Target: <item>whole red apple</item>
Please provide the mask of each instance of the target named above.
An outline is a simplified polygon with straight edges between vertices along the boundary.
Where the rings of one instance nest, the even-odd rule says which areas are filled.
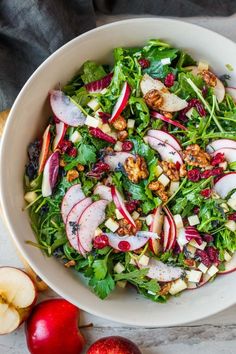
[[[85,343],[84,339],[78,328],[80,310],[76,307],[63,299],[53,299],[51,300],[44,301],[35,306],[29,318],[26,323],[26,336],[28,348],[31,354],[80,354]]]
[[[105,337],[100,339],[94,343],[90,347],[87,352],[87,354],[141,354],[141,352],[135,344],[131,341],[130,340],[123,337],[117,336],[112,336],[108,337]]]

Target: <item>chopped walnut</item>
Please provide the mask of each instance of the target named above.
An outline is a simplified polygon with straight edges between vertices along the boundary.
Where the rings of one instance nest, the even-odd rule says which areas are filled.
[[[191,268],[195,268],[196,267],[196,263],[195,260],[191,259],[185,259],[184,262],[185,265]]]
[[[122,131],[126,129],[127,125],[127,123],[124,117],[120,116],[114,121],[113,126],[116,130]]]
[[[163,161],[161,162],[162,168],[163,170],[166,175],[173,181],[179,181],[180,176],[179,175],[179,171],[178,171],[176,166],[175,163],[171,162]]]
[[[211,72],[207,70],[202,70],[201,73],[201,75],[203,79],[206,83],[208,85],[212,87],[215,87],[217,83],[217,77]]]
[[[146,163],[144,158],[138,155],[135,157],[128,157],[125,162],[124,164],[124,168],[126,172],[129,179],[134,183],[139,183],[140,180],[145,179],[147,178],[149,174]]]
[[[68,182],[72,182],[74,180],[79,177],[79,172],[76,170],[69,170],[67,173],[66,179],[67,177]]]
[[[163,296],[168,294],[172,284],[172,282],[169,282],[167,283],[162,286],[161,287],[160,292],[159,290],[159,295]]]
[[[186,165],[184,164],[183,163],[180,167],[179,173],[180,177],[185,177],[187,174]]]
[[[65,167],[66,166],[66,162],[61,158],[59,162],[60,167]]]
[[[71,260],[64,264],[65,267],[70,268],[70,267],[75,266],[76,263],[75,260]]]
[[[135,220],[136,227],[132,226],[126,219],[122,219],[120,220],[119,221],[119,230],[118,228],[117,233],[121,236],[129,235],[133,235],[138,231],[140,231],[142,227],[142,223],[141,220]]]
[[[184,160],[188,165],[193,166],[200,167],[204,168],[210,164],[211,157],[210,156],[208,153],[201,149],[199,145],[195,144],[188,146],[184,152],[183,150],[183,156]]]
[[[158,90],[154,89],[152,89],[145,94],[144,99],[145,100],[147,105],[151,108],[155,110],[159,110],[163,103],[163,98],[161,94]]]
[[[118,132],[118,136],[117,136],[119,141],[123,142],[124,141],[125,141],[128,136],[128,132],[125,130],[120,131]]]
[[[77,170],[80,172],[84,171],[85,167],[81,164],[78,164],[77,166]]]
[[[165,190],[165,186],[164,188],[163,184],[158,181],[154,181],[149,183],[148,188],[161,198],[162,201],[165,202],[168,200],[168,195],[166,191]]]
[[[173,114],[170,112],[165,111],[161,111],[161,115],[162,113],[166,118],[173,119]]]

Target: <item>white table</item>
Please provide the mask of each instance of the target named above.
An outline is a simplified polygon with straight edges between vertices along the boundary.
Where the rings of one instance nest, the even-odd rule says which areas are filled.
[[[88,345],[101,337],[111,335],[119,335],[130,338],[139,346],[143,354],[226,354],[236,354],[236,304],[235,306],[207,319],[185,326],[152,329],[144,328],[127,327],[122,325],[93,316],[87,313],[82,313],[81,324],[93,323],[93,328],[84,329],[83,332],[87,340]],[[212,29],[236,41],[236,33],[235,29],[236,15],[229,18],[194,18],[186,20]],[[22,266],[4,223],[0,219],[0,266],[5,265],[20,267]],[[11,334],[0,337],[0,354],[27,354],[28,352],[25,341],[24,330],[23,326]],[[53,291],[49,290],[40,295],[39,300],[56,297],[58,296]],[[98,25],[116,20],[118,17],[112,17],[106,18],[100,17],[98,20]]]

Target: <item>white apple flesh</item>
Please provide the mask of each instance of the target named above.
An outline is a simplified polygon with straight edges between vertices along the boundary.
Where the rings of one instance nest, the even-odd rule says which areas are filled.
[[[215,184],[213,188],[214,191],[223,199],[225,199],[232,190],[236,189],[236,172],[230,172],[221,177]]]
[[[126,251],[133,251],[138,249],[142,247],[148,242],[149,238],[150,237],[140,236],[135,236],[131,235],[125,236],[119,236],[118,234],[114,233],[106,233],[107,237],[108,235],[109,244],[112,248],[121,251],[125,252]],[[124,245],[123,247],[121,246]]]
[[[183,269],[179,268],[181,267],[176,267],[170,266],[164,263],[153,258],[151,258],[147,266],[144,266],[138,263],[139,268],[149,268],[147,275],[148,278],[155,279],[161,282],[167,282],[175,280],[180,278],[184,273]]]
[[[159,236],[161,233],[163,225],[164,215],[162,212],[162,207],[160,206],[156,208],[156,209],[153,216],[153,220],[150,226],[150,232],[153,232],[158,234]],[[149,246],[153,253],[157,255],[161,249],[161,241],[162,240],[158,239],[151,238],[149,241]]]
[[[226,91],[230,96],[231,94],[231,96],[236,104],[236,88],[234,87],[228,87],[227,86]]]
[[[105,186],[105,185],[100,184],[95,187],[97,188],[95,188],[93,193],[99,195],[101,199],[108,200],[110,202],[112,201],[111,188],[109,186]]]
[[[170,134],[161,130],[154,129],[150,129],[149,131],[148,129],[147,135],[162,141],[170,145],[177,151],[181,151],[182,149],[179,143],[175,137],[174,137]]]
[[[171,226],[169,218],[165,215],[164,217],[163,230],[163,249],[165,253],[168,249],[168,247],[169,241],[171,237]]]
[[[124,165],[125,162],[128,157],[133,157],[135,156],[130,153],[126,152],[117,152],[115,153],[110,155],[106,155],[104,158],[104,162],[109,165],[111,170],[113,171],[119,167],[120,166]]]
[[[32,307],[36,300],[36,290],[34,284],[30,278],[26,273],[19,269],[10,267],[1,267],[0,270],[0,334],[5,334],[9,333],[13,331],[27,318]]]
[[[165,161],[176,163],[178,162],[181,166],[183,163],[183,161],[181,156],[178,151],[177,151],[170,145],[158,139],[154,138],[150,136],[146,136],[145,138],[144,136],[144,141],[152,148],[157,151],[160,155],[162,160]]]
[[[220,150],[218,149],[227,148],[236,149],[236,142],[235,140],[227,139],[220,139],[213,141],[206,146],[206,151],[209,153],[215,153],[213,152]]]
[[[64,221],[65,224],[69,213],[74,206],[76,204],[86,197],[85,196],[82,190],[81,185],[82,184],[75,184],[68,189],[64,197],[63,198],[61,206],[61,213],[63,221]]]

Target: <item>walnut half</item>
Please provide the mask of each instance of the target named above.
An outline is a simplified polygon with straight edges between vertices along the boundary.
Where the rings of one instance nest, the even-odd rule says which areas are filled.
[[[139,183],[140,180],[145,179],[149,176],[149,174],[146,163],[143,157],[141,157],[138,155],[135,157],[128,157],[125,162],[124,164],[124,168],[126,172],[129,179],[134,183]]]
[[[153,89],[152,89],[145,94],[144,99],[147,105],[151,108],[155,110],[159,110],[163,103],[163,97],[159,90]]]

